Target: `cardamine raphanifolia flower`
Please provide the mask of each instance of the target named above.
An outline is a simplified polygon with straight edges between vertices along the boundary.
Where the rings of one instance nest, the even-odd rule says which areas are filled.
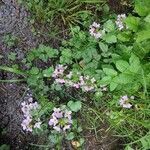
[[[58,64],[55,69],[53,73],[52,77],[56,78],[62,76],[63,75],[65,70],[67,67],[62,65]]]
[[[103,36],[101,35],[103,35],[105,31],[103,29],[101,32],[100,28],[100,24],[99,24],[95,22],[94,21],[92,25],[90,25],[89,29],[90,27],[89,31],[91,36],[95,37],[97,39],[101,37]]]
[[[121,30],[125,28],[125,25],[123,21],[126,17],[126,15],[125,14],[121,14],[117,16],[117,20],[115,22],[119,30]]]
[[[23,113],[24,118],[21,124],[21,125],[23,129],[23,130],[31,132],[33,131],[33,128],[41,128],[41,126],[40,126],[42,123],[39,118],[36,121],[33,119],[32,112],[37,110],[40,109],[40,105],[36,102],[33,102],[33,98],[31,96],[28,100],[28,102],[25,102],[25,101],[21,103],[22,107],[21,109]]]
[[[72,71],[67,74],[66,72],[65,74],[65,69],[68,67],[61,65],[57,65],[53,73],[52,77],[54,77],[55,81],[55,83],[61,84],[65,84],[64,85],[78,89],[80,88],[85,92],[91,91],[95,89],[96,85],[96,81],[95,79],[88,76],[82,76],[81,73],[77,72],[79,73],[73,73]]]
[[[72,112],[67,110],[68,109],[54,108],[53,111],[51,119],[50,119],[48,124],[53,127],[53,129],[59,132],[64,132],[69,129],[71,128],[72,122],[73,124],[72,118],[71,116]]]
[[[119,101],[120,106],[122,106],[124,108],[131,108],[132,106],[130,103],[130,99],[134,99],[134,96],[131,96],[130,98],[126,95],[124,96],[122,96]]]

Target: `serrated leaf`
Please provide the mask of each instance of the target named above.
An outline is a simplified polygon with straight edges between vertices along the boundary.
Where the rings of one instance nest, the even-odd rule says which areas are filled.
[[[125,21],[126,25],[128,28],[129,29],[134,31],[135,33],[137,30],[140,22],[140,18],[138,17],[130,16],[126,18]]]
[[[107,52],[108,50],[108,45],[105,44],[101,42],[99,42],[99,46],[100,48],[103,52]]]
[[[43,70],[43,76],[46,77],[50,77],[52,74],[54,70],[54,69],[55,68],[51,67],[50,68]]]
[[[141,16],[145,16],[149,14],[150,10],[150,0],[135,0],[135,11]]]
[[[146,40],[150,39],[150,29],[145,29],[147,30],[143,30],[137,33],[137,37],[136,42],[138,42],[138,43],[143,41]]]
[[[102,78],[100,82],[101,84],[108,85],[111,81],[112,77],[110,76],[106,76]]]
[[[104,25],[105,30],[108,32],[114,31],[115,29],[115,24],[110,20],[108,20]]]
[[[133,54],[132,54],[129,60],[130,66],[130,71],[134,73],[138,73],[137,72],[140,68],[141,67],[139,58],[135,55]]]
[[[131,83],[133,81],[134,77],[134,76],[126,74],[122,74],[124,73],[121,74],[116,78],[113,80],[114,82],[120,84],[124,84]]]
[[[35,75],[39,73],[39,69],[36,67],[32,67],[30,71],[31,74]]]
[[[129,68],[129,63],[126,61],[122,60],[118,60],[116,63],[116,68],[121,72],[123,72]]]
[[[104,73],[109,76],[113,76],[111,77],[116,76],[117,76],[117,71],[113,70],[115,69],[107,68],[103,68]]]
[[[107,43],[116,43],[117,41],[117,39],[115,35],[110,34],[106,34],[103,38]]]
[[[110,84],[110,91],[114,91],[118,85],[118,84],[112,81]]]

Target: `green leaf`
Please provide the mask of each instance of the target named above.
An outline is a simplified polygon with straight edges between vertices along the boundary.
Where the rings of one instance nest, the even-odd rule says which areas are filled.
[[[119,40],[125,42],[125,41],[129,41],[130,39],[131,37],[132,39],[132,35],[131,32],[122,32],[118,34],[117,37]]]
[[[147,150],[150,149],[150,135],[142,138],[140,139],[142,140],[140,140],[142,144],[143,148],[143,150]]]
[[[125,21],[126,25],[128,28],[129,29],[134,31],[135,33],[137,30],[140,22],[140,18],[138,17],[130,16],[126,18]]]
[[[148,15],[144,18],[144,21],[150,23],[150,14]]]
[[[43,70],[43,76],[46,77],[50,77],[54,71],[54,69],[55,68],[51,67],[50,68]]]
[[[117,39],[115,35],[110,34],[106,34],[103,38],[107,43],[116,43],[117,41]]]
[[[114,91],[118,85],[118,84],[112,81],[110,84],[110,91]]]
[[[58,55],[58,50],[57,49],[49,48],[49,47],[46,49],[44,50],[46,51],[49,58],[52,58]]]
[[[150,0],[135,0],[135,11],[141,16],[145,16],[149,14],[150,12]]]
[[[112,77],[108,76],[106,76],[102,78],[100,82],[101,84],[108,85],[111,81]]]
[[[77,102],[69,101],[67,104],[67,105],[71,110],[72,111],[76,112],[80,110],[82,106],[81,103],[81,101],[75,101]]]
[[[123,72],[129,68],[129,63],[126,61],[122,60],[118,60],[116,63],[116,68],[121,72]]]
[[[107,52],[108,50],[108,45],[105,44],[101,42],[99,42],[99,46],[100,48],[103,52]]]
[[[138,43],[143,41],[146,40],[150,39],[150,29],[149,28],[145,30],[143,30],[137,33],[137,37],[136,42],[138,42]]]
[[[10,146],[5,144],[3,144],[0,146],[0,150],[10,150]]]
[[[114,82],[120,84],[124,84],[131,83],[133,81],[134,77],[134,76],[127,74],[124,73],[123,75],[123,73],[121,74],[117,77],[114,79],[113,80]]]
[[[133,148],[128,145],[128,146],[125,147],[125,150],[135,150]]]
[[[36,67],[32,67],[30,71],[30,74],[35,75],[37,75],[39,73],[39,69]]]
[[[70,64],[72,61],[72,51],[69,49],[67,49],[63,48],[61,53],[60,62],[61,63],[65,63]]]
[[[108,32],[114,31],[115,29],[115,24],[110,20],[108,20],[104,25],[105,30]]]
[[[141,67],[139,58],[134,54],[132,54],[129,60],[130,66],[130,71],[134,73],[138,73],[137,72],[140,68]]]
[[[69,132],[71,133],[67,134],[66,139],[69,140],[73,140],[75,136],[73,132]]]
[[[104,73],[109,76],[113,76],[111,77],[116,76],[117,76],[117,71],[113,70],[115,69],[107,68],[103,68]]]
[[[25,75],[27,74],[15,68],[11,68],[6,66],[0,66],[0,70],[4,70],[10,72],[21,75]]]
[[[84,138],[81,138],[79,139],[80,145],[83,145],[84,141],[85,142]]]

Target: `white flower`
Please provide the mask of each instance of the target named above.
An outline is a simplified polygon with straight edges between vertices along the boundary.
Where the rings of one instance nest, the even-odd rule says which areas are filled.
[[[92,83],[96,82],[95,78],[92,78],[91,80],[91,84]]]
[[[53,129],[54,129],[59,132],[64,131],[68,129],[70,129],[71,125],[73,122],[71,118],[71,116],[72,112],[65,109],[55,108],[53,110],[54,112],[52,113],[52,117],[49,121],[49,125],[53,127]]]
[[[52,128],[59,132],[61,131],[61,128],[59,126],[55,126]]]
[[[34,126],[34,128],[41,128],[41,126],[42,122],[38,121],[40,122],[36,122]]]
[[[99,24],[95,22],[94,21],[92,25],[90,25],[90,28],[96,27],[94,28],[100,28],[100,24]]]
[[[126,17],[126,15],[124,14],[119,15],[117,16],[117,20],[115,22],[119,30],[123,30],[121,29],[125,28],[125,23],[124,25],[123,21]]]
[[[94,21],[92,25],[90,25],[90,30],[89,28],[90,35],[96,38],[97,39],[101,37],[102,35],[103,34],[99,31],[100,29],[100,24],[99,24],[95,22]]]
[[[27,100],[32,103],[33,102],[33,98],[31,97]]]
[[[54,118],[50,119],[49,124],[50,126],[54,125],[52,126],[56,126],[57,122],[58,124],[58,119],[57,118],[53,116],[53,117]]]
[[[119,101],[120,106],[122,106],[124,108],[131,108],[133,106],[129,103],[129,99],[127,95],[124,96],[123,95]]]
[[[65,125],[63,129],[63,131],[67,131],[65,130],[70,129],[71,125]]]
[[[73,75],[71,71],[68,75],[65,76],[70,79],[71,79],[72,75]]]
[[[38,109],[39,109],[39,104],[37,102],[33,102],[33,98],[29,98],[27,103],[26,101],[25,103],[25,101],[21,103],[22,107],[21,109],[23,113],[24,117],[24,119],[21,124],[21,125],[23,129],[23,130],[27,131],[32,132],[33,124],[32,111]],[[40,120],[36,123],[35,123],[34,127],[40,128],[40,124],[41,124]]]
[[[127,104],[123,104],[122,107],[125,108],[131,108],[133,106],[129,103],[125,103]]]

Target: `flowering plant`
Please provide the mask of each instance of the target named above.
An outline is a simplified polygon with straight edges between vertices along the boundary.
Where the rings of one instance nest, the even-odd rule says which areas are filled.
[[[21,103],[22,107],[21,109],[23,113],[24,119],[21,124],[21,125],[23,128],[23,130],[27,131],[32,132],[34,128],[39,128],[40,130],[41,126],[42,122],[41,122],[40,118],[35,119],[33,116],[33,114],[34,112],[39,110],[41,108],[39,104],[37,102],[33,102],[33,98],[31,96],[26,103],[25,101]]]
[[[49,121],[49,126],[52,126],[54,130],[58,131],[59,132],[65,132],[65,131],[70,129],[72,124],[73,123],[72,118],[71,116],[72,112],[68,110],[65,108],[66,109],[62,108],[64,109],[60,108],[54,108],[53,111],[51,119]]]

